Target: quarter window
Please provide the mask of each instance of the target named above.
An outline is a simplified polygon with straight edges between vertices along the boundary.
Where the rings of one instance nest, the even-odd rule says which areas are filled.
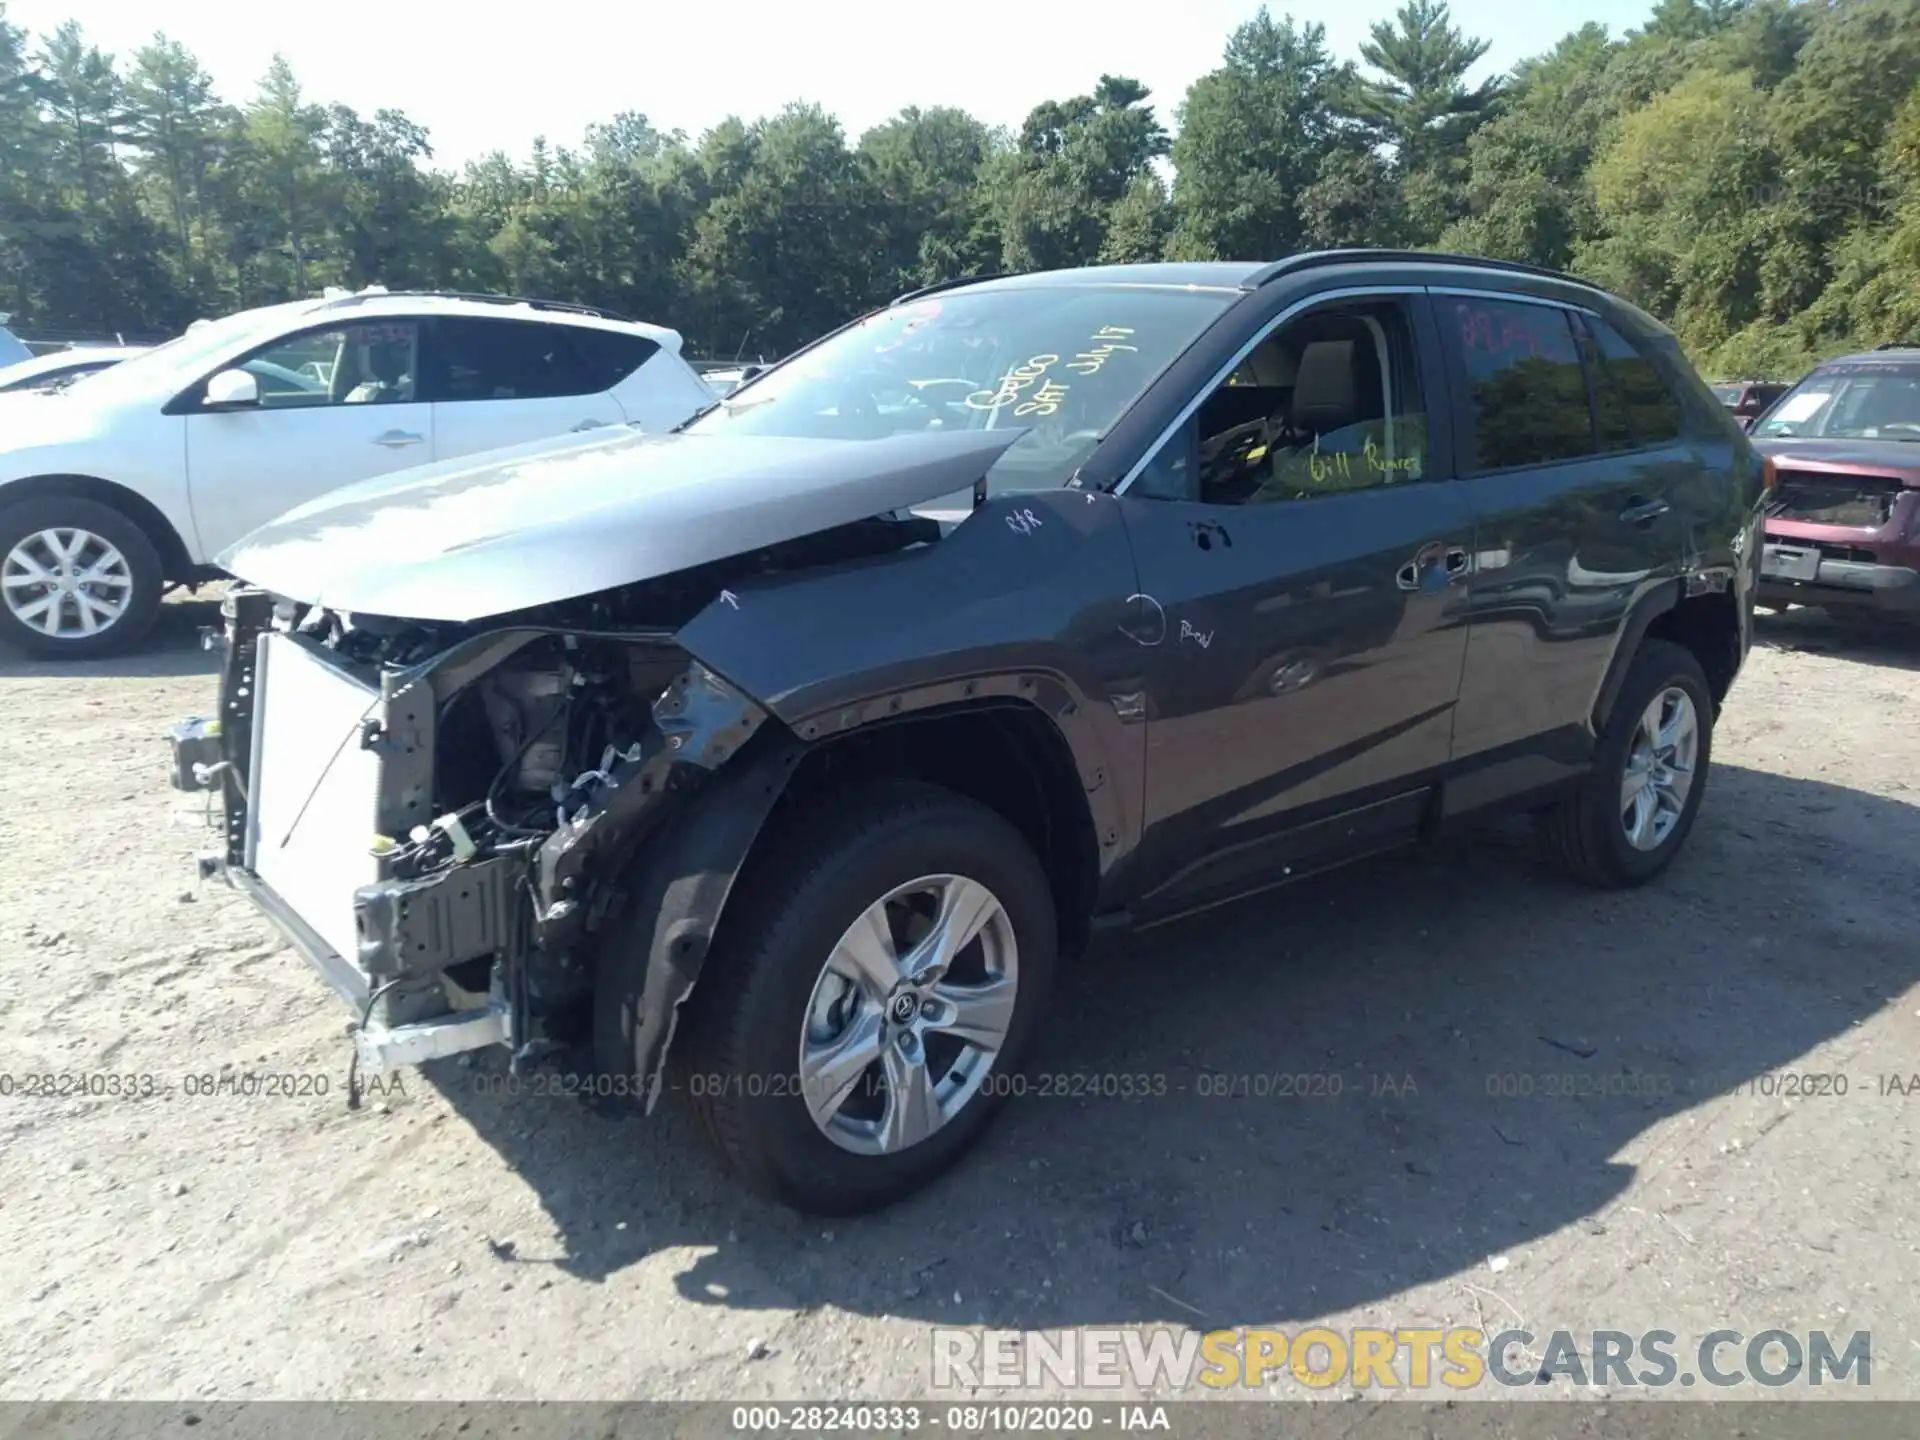
[[[1595,400],[1603,449],[1612,450],[1672,443],[1681,438],[1684,421],[1683,409],[1669,390],[1653,363],[1607,322],[1596,317],[1584,317],[1597,349]]]
[[[1442,304],[1443,335],[1464,370],[1471,422],[1467,439],[1465,471],[1489,471],[1575,459],[1597,453],[1587,377],[1568,312],[1558,307],[1475,297],[1456,297]]]
[[[643,336],[580,326],[565,327],[567,342],[573,354],[577,382],[586,388],[574,393],[591,394],[610,390],[632,375],[658,351],[659,345]]]

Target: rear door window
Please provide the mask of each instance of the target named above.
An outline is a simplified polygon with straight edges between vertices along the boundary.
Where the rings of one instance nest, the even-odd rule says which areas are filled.
[[[1441,299],[1442,336],[1464,375],[1466,422],[1461,473],[1478,473],[1571,460],[1598,453],[1586,374],[1569,311],[1552,305],[1464,296]]]

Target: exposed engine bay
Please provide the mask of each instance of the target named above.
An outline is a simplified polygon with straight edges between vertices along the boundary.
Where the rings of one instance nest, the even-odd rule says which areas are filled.
[[[653,830],[673,823],[719,767],[767,730],[759,762],[789,765],[803,746],[762,708],[675,643],[675,630],[708,606],[733,603],[727,585],[760,575],[879,555],[940,539],[941,527],[928,519],[888,515],[676,575],[473,624],[419,623],[348,614],[238,588],[225,601],[220,726],[176,735],[176,775],[224,793],[227,848],[201,865],[248,890],[362,1016],[358,1053],[371,1068],[422,1061],[488,1043],[508,1042],[518,1064],[577,1044],[593,1022],[594,947],[632,890],[648,882],[634,862]],[[668,989],[635,1034],[637,1073],[657,1083],[645,1060],[663,1054],[675,998]],[[682,842],[664,865],[699,848]]]

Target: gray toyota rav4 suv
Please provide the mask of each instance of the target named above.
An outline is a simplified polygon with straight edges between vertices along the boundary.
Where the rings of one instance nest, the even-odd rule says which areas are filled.
[[[1037,1029],[1058,964],[1102,925],[1159,920],[1423,837],[1490,806],[1534,811],[1551,848],[1582,881],[1625,888],[1659,875],[1685,840],[1703,801],[1715,719],[1746,655],[1768,469],[1654,319],[1565,275],[1460,256],[1349,250],[1257,263],[1158,264],[974,279],[907,295],[776,364],[670,434],[595,434],[425,467],[328,495],[257,531],[229,552],[219,712],[175,731],[175,783],[219,791],[225,840],[201,865],[246,891],[358,1014],[356,1063],[381,1068],[504,1043],[515,1066],[557,1065],[585,1094],[652,1105],[666,1088],[686,1092],[728,1166],[761,1191],[815,1213],[864,1211],[930,1182],[980,1135]]]

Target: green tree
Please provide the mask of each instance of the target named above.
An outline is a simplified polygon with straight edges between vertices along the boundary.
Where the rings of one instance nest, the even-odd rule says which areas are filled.
[[[737,171],[737,184],[715,197],[697,222],[687,265],[706,302],[708,323],[735,348],[750,342],[785,350],[807,342],[867,307],[878,289],[872,260],[884,205],[863,158],[847,147],[840,125],[816,106],[796,104],[746,129],[743,141],[750,157]]]
[[[1638,33],[1645,36],[1686,42],[1704,38],[1732,25],[1748,9],[1749,0],[1659,0],[1649,21]]]
[[[211,77],[179,43],[160,35],[136,53],[123,93],[123,133],[133,152],[132,177],[146,190],[149,207],[170,234],[175,282],[190,293],[209,300],[214,287],[206,211],[208,173],[217,160],[220,134],[235,124],[235,117],[215,100]]]
[[[1604,237],[1580,248],[1577,267],[1639,304],[1672,317],[1676,330],[1698,348],[1715,346],[1762,313],[1762,266],[1775,235],[1762,196],[1779,163],[1766,134],[1766,97],[1746,74],[1728,75],[1698,72],[1623,121],[1617,139],[1593,167],[1593,181]]]
[[[1626,44],[1610,41],[1602,27],[1590,24],[1563,39],[1549,54],[1517,67],[1503,101],[1503,111],[1472,135],[1463,198],[1465,212],[1441,236],[1442,247],[1564,269],[1571,265],[1578,248],[1603,234],[1590,174],[1595,156],[1610,144],[1621,122],[1685,73],[1678,47],[1666,41]]]
[[[1352,108],[1373,140],[1392,155],[1391,170],[1401,190],[1407,239],[1416,244],[1431,244],[1457,214],[1469,135],[1487,118],[1499,95],[1502,81],[1496,75],[1469,87],[1465,76],[1486,54],[1490,41],[1464,36],[1452,23],[1448,6],[1438,0],[1405,0],[1392,20],[1373,23],[1370,40],[1360,46],[1363,60],[1384,78],[1361,77],[1350,89]]]
[[[999,262],[999,240],[981,198],[981,171],[991,157],[1008,147],[983,123],[958,108],[938,107],[925,111],[912,107],[865,133],[858,144],[882,203],[880,266],[886,288],[898,291],[992,268]]]
[[[322,108],[308,103],[287,59],[276,53],[261,86],[260,94],[247,110],[242,134],[245,142],[243,173],[259,212],[274,216],[284,245],[262,257],[272,272],[275,252],[288,263],[286,282],[295,296],[311,293],[309,268],[319,256],[313,252],[331,196],[330,176],[322,170],[321,156],[327,116]]]
[[[1103,74],[1092,94],[1041,103],[1030,112],[1011,151],[995,155],[982,174],[990,208],[990,222],[1000,241],[1000,269],[1015,271],[1093,264],[1106,248],[1115,209],[1130,194],[1128,228],[1136,238],[1143,233],[1138,212],[1158,190],[1135,186],[1168,151],[1169,139],[1148,101],[1148,88],[1131,78]]]
[[[1347,133],[1335,102],[1351,85],[1352,68],[1335,63],[1326,47],[1324,25],[1274,19],[1264,6],[1230,35],[1219,67],[1192,83],[1181,110],[1179,135],[1172,147],[1174,227],[1169,250],[1182,258],[1271,259],[1300,249],[1310,228],[1303,207],[1304,193],[1320,179],[1327,157],[1342,145]]]
[[[124,179],[114,159],[114,146],[119,137],[119,82],[111,58],[86,41],[77,22],[67,21],[46,43],[41,54],[42,92],[50,120],[55,168],[50,177],[75,209],[87,210],[101,203]]]
[[[951,108],[907,109],[848,145],[835,120],[813,106],[719,123],[693,141],[629,110],[588,128],[577,146],[533,140],[525,153],[488,156],[454,174],[435,167],[430,135],[400,111],[311,104],[283,59],[243,110],[224,104],[196,58],[161,34],[119,65],[70,23],[37,40],[8,23],[0,0],[0,305],[40,323],[173,330],[195,316],[304,295],[331,281],[520,291],[599,303],[678,325],[695,350],[780,352],[911,286],[979,271],[1185,257],[1267,258],[1310,246],[1431,243],[1585,271],[1667,318],[1708,366],[1787,368],[1841,346],[1914,334],[1920,310],[1920,0],[1648,0],[1644,22],[1618,39],[1588,25],[1502,77],[1471,81],[1485,44],[1460,32],[1439,0],[1406,0],[1348,62],[1328,52],[1323,29],[1261,11],[1229,35],[1218,66],[1188,89],[1171,143],[1143,84],[1107,74],[1086,94],[1040,102],[1010,135]]]
[[[320,153],[331,179],[327,220],[329,244],[342,282],[355,288],[378,283],[393,288],[427,286],[446,271],[451,226],[423,164],[433,156],[426,132],[400,112],[381,108],[369,123],[347,106],[330,106],[320,133]]]

